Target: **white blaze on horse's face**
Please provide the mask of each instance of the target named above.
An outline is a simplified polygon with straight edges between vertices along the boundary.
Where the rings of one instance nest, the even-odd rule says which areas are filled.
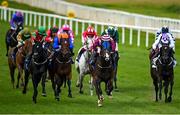
[[[105,61],[109,61],[109,57],[110,57],[108,53],[106,51],[105,57]]]

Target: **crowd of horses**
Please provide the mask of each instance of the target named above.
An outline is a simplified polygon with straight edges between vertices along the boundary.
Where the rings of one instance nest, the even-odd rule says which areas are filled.
[[[60,99],[61,89],[62,85],[67,83],[68,87],[68,97],[72,97],[71,85],[72,73],[72,68],[71,59],[72,55],[69,49],[69,43],[68,39],[64,39],[62,38],[60,43],[61,47],[57,52],[53,58],[51,65],[49,67],[49,58],[51,55],[51,51],[53,50],[52,45],[48,45],[48,47],[44,47],[44,43],[38,42],[33,45],[30,39],[26,40],[24,45],[20,48],[18,50],[16,54],[16,58],[14,60],[13,56],[13,51],[17,43],[16,37],[18,33],[22,27],[20,24],[15,32],[9,30],[6,35],[6,41],[8,61],[10,71],[11,81],[14,87],[15,82],[14,78],[14,74],[16,67],[18,70],[18,78],[16,88],[20,87],[19,86],[19,81],[21,78],[24,87],[22,92],[25,94],[27,91],[27,86],[29,78],[29,75],[31,75],[34,89],[33,98],[33,102],[36,103],[37,101],[37,96],[38,92],[37,87],[42,79],[42,95],[46,97],[45,83],[48,72],[49,77],[51,80],[55,98],[58,102]],[[103,47],[99,48],[101,49],[94,66],[90,65],[89,62],[92,53],[89,49],[89,45],[93,41],[89,38],[87,39],[86,50],[80,58],[79,62],[75,61],[75,67],[79,74],[79,78],[77,82],[76,86],[80,88],[79,93],[83,93],[83,79],[85,75],[90,74],[91,79],[90,82],[90,92],[93,96],[93,90],[94,86],[98,97],[98,106],[102,106],[104,98],[102,92],[101,86],[101,82],[105,82],[105,90],[107,95],[111,98],[113,89],[113,82],[115,85],[115,89],[117,89],[116,80],[117,82],[117,76],[118,58],[114,63],[112,57],[113,54],[107,49]],[[172,51],[167,44],[162,45],[159,55],[158,63],[158,67],[154,68],[150,67],[151,76],[152,76],[156,94],[156,101],[161,98],[161,92],[163,85],[165,88],[165,102],[171,102],[172,98],[172,89],[174,81],[173,82],[174,75],[173,71],[172,58],[171,60]],[[26,56],[30,54],[32,52],[32,58],[30,62],[30,66],[28,70],[24,68],[24,63]],[[167,97],[169,83],[171,85],[169,97]],[[161,84],[164,79],[164,85]],[[158,96],[158,90],[159,92],[159,99]],[[116,66],[113,65],[115,62]],[[24,76],[22,75],[24,71]]]

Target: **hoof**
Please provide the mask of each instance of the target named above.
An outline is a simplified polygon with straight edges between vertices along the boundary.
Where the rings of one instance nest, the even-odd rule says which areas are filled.
[[[23,90],[22,93],[25,94],[26,94],[26,90]]]
[[[168,99],[165,99],[165,103],[168,103]]]
[[[93,91],[90,91],[90,95],[93,96]]]
[[[79,91],[80,94],[83,94],[83,91]]]
[[[98,100],[98,107],[102,107],[103,100],[102,102],[102,100]]]
[[[44,97],[47,97],[46,93],[42,93],[43,98]]]
[[[111,95],[107,96],[110,98],[108,99],[113,99],[113,96]]]
[[[168,102],[171,102],[172,101],[172,97],[168,97]]]
[[[115,92],[119,92],[119,89],[117,88],[114,89]]]
[[[56,101],[60,101],[60,99],[58,96],[56,97],[55,98]]]
[[[19,85],[16,85],[16,89],[20,88],[19,87]]]
[[[36,99],[33,98],[33,102],[36,104],[37,103]]]
[[[71,98],[72,98],[72,94],[68,94],[68,97]]]
[[[80,87],[80,84],[76,84],[76,87]]]

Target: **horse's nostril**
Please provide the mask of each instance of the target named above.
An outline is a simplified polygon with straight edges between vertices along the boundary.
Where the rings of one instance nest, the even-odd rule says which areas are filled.
[[[109,58],[105,58],[105,61],[109,61]]]

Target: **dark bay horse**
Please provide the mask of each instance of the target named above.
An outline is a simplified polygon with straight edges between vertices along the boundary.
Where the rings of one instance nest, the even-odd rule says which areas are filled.
[[[18,23],[17,25],[17,29],[15,30],[13,30],[9,29],[6,34],[5,40],[6,46],[7,51],[6,56],[8,56],[9,47],[13,48],[14,47],[18,44],[17,38],[16,38],[18,34],[23,28],[23,27],[22,23]]]
[[[103,48],[101,48],[100,54],[97,58],[97,60],[95,64],[95,68],[93,71],[91,67],[93,79],[93,83],[95,87],[97,96],[98,96],[98,105],[99,107],[102,106],[102,105],[104,98],[102,94],[101,83],[101,82],[105,82],[105,87],[107,95],[110,97],[112,96],[113,84],[114,75],[113,60],[111,56],[110,50],[109,52],[107,49]]]
[[[71,57],[72,55],[69,48],[69,39],[67,38],[61,38],[60,40],[60,44],[61,48],[60,49],[55,55],[56,55],[54,60],[53,61],[54,65],[53,63],[53,70],[55,70],[50,73],[52,84],[53,89],[54,89],[55,98],[58,102],[60,100],[61,86],[64,85],[62,84],[67,82],[65,82],[67,79],[68,89],[68,97],[72,97],[71,88],[72,71],[71,62]]]
[[[162,97],[162,93],[161,92],[164,85],[165,102],[171,102],[172,100],[172,92],[174,81],[174,75],[173,64],[173,60],[172,58],[173,52],[172,48],[169,47],[169,44],[163,44],[162,42],[162,47],[160,49],[158,58],[157,63],[157,68],[152,68],[152,65],[150,69],[151,76],[153,80],[153,82],[155,89],[156,96],[156,100],[157,102],[159,98],[160,99],[160,101]],[[170,84],[170,88],[169,97],[168,94],[168,88]],[[159,93],[159,97],[158,96],[158,91]]]
[[[43,47],[43,43],[41,42],[37,42],[33,45],[32,54],[32,58],[30,64],[30,72],[32,75],[32,80],[34,89],[33,98],[33,102],[36,103],[37,101],[38,90],[37,89],[38,85],[42,78],[42,95],[45,96],[46,96],[45,87],[45,82],[47,74],[47,59],[48,55],[47,54],[47,50]],[[28,78],[29,74],[29,72],[25,71],[25,79]]]

